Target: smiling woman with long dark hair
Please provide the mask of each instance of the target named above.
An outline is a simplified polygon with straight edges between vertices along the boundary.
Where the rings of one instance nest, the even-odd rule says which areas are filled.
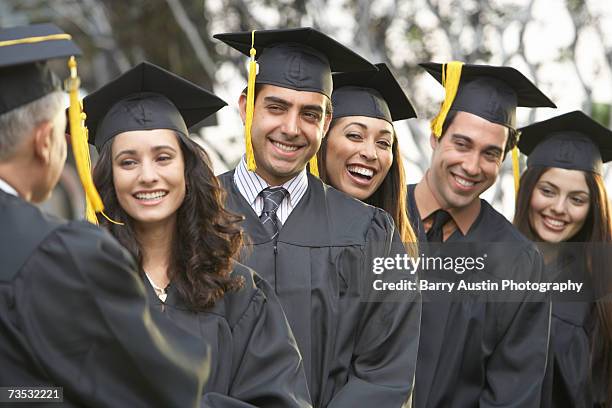
[[[94,180],[105,206],[105,215],[97,219],[135,256],[153,308],[185,330],[197,335],[211,347],[212,364],[210,377],[204,389],[204,405],[209,406],[233,406],[299,407],[310,406],[308,393],[300,355],[281,307],[271,287],[251,270],[233,260],[242,245],[242,233],[238,224],[243,219],[223,207],[223,193],[204,150],[189,138],[187,129],[225,105],[220,99],[191,83],[151,64],[142,63],[84,99],[91,142],[98,149],[100,156],[94,171]]]
[[[319,172],[322,180],[339,190],[366,203],[383,209],[391,215],[401,238],[412,254],[416,256],[416,237],[408,218],[406,200],[406,184],[397,135],[393,125],[393,121],[416,117],[416,113],[407,97],[385,64],[377,64],[378,72],[339,73],[334,75],[334,91],[331,95],[334,113],[330,127],[318,153]]]
[[[612,402],[612,303],[600,299],[611,293],[610,246],[612,242],[612,229],[611,210],[602,175],[602,164],[611,159],[612,132],[597,123],[579,110],[522,128],[520,147],[522,152],[529,155],[527,170],[522,175],[517,199],[514,224],[521,232],[534,241],[539,242],[546,262],[547,277],[551,280],[564,281],[572,279],[583,283],[585,288],[580,297],[571,302],[553,298],[549,356],[542,398],[542,407],[609,407]]]

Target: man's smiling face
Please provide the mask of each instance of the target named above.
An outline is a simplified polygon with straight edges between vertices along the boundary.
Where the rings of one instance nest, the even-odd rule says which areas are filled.
[[[429,184],[434,194],[444,209],[467,207],[495,182],[501,166],[504,155],[504,150],[508,136],[508,129],[501,125],[493,123],[467,112],[457,112],[451,124],[439,140],[431,135],[431,144],[433,151],[429,175]]]
[[[255,102],[253,121],[251,132],[254,154],[257,166],[256,172],[271,185],[279,185],[289,180],[302,171],[308,162],[316,153],[320,147],[321,141],[329,126],[331,115],[326,114],[327,96],[316,92],[298,91],[271,85],[262,85],[257,94]],[[246,96],[242,94],[239,101],[240,111],[243,121],[246,116]]]

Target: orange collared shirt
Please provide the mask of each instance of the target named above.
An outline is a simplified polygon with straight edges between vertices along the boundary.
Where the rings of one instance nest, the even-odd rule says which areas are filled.
[[[443,226],[443,241],[446,241],[458,228],[462,235],[466,235],[479,214],[481,205],[479,199],[477,199],[467,206],[462,208],[442,208],[429,185],[429,172],[428,170],[422,180],[416,185],[414,195],[417,208],[425,229],[427,231],[431,228],[433,221],[433,215],[435,211],[442,209],[447,211],[451,215],[452,219]]]

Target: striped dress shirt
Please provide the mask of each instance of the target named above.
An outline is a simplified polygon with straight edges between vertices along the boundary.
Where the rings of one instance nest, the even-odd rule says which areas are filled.
[[[261,191],[270,186],[264,179],[254,172],[248,171],[247,169],[245,156],[244,155],[234,172],[233,181],[242,195],[251,206],[259,218],[263,210],[263,198],[259,195]],[[283,225],[288,217],[304,195],[308,186],[308,180],[305,168],[299,174],[282,185],[289,193],[285,199],[281,202],[276,214]]]

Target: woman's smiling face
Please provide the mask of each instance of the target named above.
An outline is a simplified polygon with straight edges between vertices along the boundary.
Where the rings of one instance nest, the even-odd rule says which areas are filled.
[[[576,235],[584,224],[590,209],[590,195],[584,172],[579,170],[570,170],[558,168],[550,168],[544,172],[538,181],[532,193],[529,211],[529,221],[532,229],[542,241],[555,243],[567,241]]]
[[[325,159],[326,172],[331,185],[340,190],[360,200],[364,200],[371,196],[379,187],[388,173],[393,162],[392,148],[395,137],[393,126],[388,122],[382,119],[360,116],[352,116],[338,119],[327,135],[327,147]]]
[[[175,219],[177,210],[183,203],[186,191],[184,168],[184,160],[177,136],[173,131],[166,129],[155,129],[124,132],[116,136],[112,142],[113,180],[118,202],[128,215],[138,224],[157,223]]]

